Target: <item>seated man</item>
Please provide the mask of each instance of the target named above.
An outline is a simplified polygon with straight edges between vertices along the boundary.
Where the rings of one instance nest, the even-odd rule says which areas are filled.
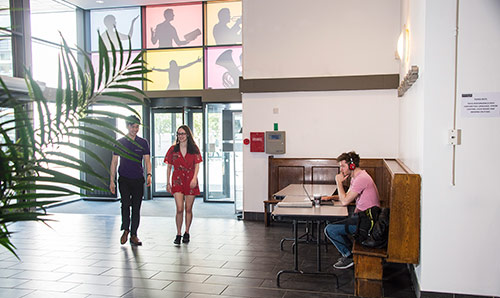
[[[360,156],[353,151],[347,153],[343,153],[336,159],[340,166],[340,173],[335,177],[338,188],[338,198],[344,207],[355,200],[355,205],[354,217],[356,217],[356,213],[364,211],[374,206],[380,206],[378,191],[376,186],[372,178],[366,171],[359,168]],[[336,247],[342,256],[339,259],[333,266],[337,269],[345,269],[351,267],[353,264],[352,251],[351,253],[352,244],[348,236],[356,233],[356,223],[354,221],[347,224],[330,224],[325,227],[325,233],[328,238]],[[351,177],[350,186],[346,194],[341,184],[349,177]]]

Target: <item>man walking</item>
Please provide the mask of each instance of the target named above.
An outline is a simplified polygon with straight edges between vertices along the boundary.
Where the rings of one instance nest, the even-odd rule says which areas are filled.
[[[144,139],[138,136],[137,133],[139,131],[140,119],[134,115],[128,117],[126,121],[128,132],[127,136],[117,141],[131,152],[124,151],[123,149],[117,148],[120,151],[133,157],[139,161],[132,160],[122,156],[120,158],[120,165],[118,169],[119,177],[118,181],[121,198],[121,208],[122,222],[121,229],[123,233],[120,239],[120,244],[126,244],[130,232],[130,242],[134,245],[143,245],[137,236],[137,232],[140,220],[140,210],[144,192],[144,171],[142,161],[144,159],[146,170],[146,181],[148,188],[151,184],[152,169],[150,157],[150,150],[148,142]],[[119,156],[119,152],[113,152],[113,155],[110,168],[110,191],[115,195],[116,189],[115,179]],[[132,213],[130,216],[130,209],[132,209]]]

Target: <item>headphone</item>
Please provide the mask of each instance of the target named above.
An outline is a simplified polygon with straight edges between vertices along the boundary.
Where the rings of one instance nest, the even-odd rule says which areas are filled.
[[[357,167],[356,166],[351,155],[349,154],[350,161],[349,162],[349,166],[348,164],[349,170],[353,171],[351,170],[353,170]]]

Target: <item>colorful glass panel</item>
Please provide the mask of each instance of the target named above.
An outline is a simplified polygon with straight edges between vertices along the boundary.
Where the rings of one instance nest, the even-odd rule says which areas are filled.
[[[208,48],[206,51],[206,87],[214,89],[239,88],[239,78],[241,74],[242,49],[240,45],[235,47],[224,47]]]
[[[202,6],[200,2],[199,4],[152,6],[146,7],[146,30],[145,35],[147,48],[163,48],[195,46],[202,46]]]
[[[98,51],[98,33],[102,36],[105,43],[108,48],[111,42],[118,50],[117,36],[116,32],[117,30],[124,49],[129,49],[129,35],[131,41],[132,49],[141,49],[141,18],[140,7],[135,8],[115,9],[91,10],[91,47],[92,51]],[[109,39],[107,36],[109,33]]]
[[[203,89],[203,52],[202,48],[192,48],[188,49],[162,50],[151,50],[146,52],[145,60],[148,62],[148,68],[152,70],[147,76],[152,82],[145,82],[145,89],[149,91],[154,90],[182,90]]]
[[[242,43],[241,34],[241,27],[242,5],[241,1],[234,2],[232,1],[227,1],[223,2],[206,3],[206,45],[221,45],[240,44]]]

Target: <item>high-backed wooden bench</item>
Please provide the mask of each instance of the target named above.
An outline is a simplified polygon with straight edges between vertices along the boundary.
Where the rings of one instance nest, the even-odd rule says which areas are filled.
[[[384,158],[382,166],[382,184],[376,182],[382,202],[382,207],[390,207],[390,217],[388,243],[387,248],[381,249],[374,249],[365,247],[356,242],[353,247],[355,279],[355,295],[362,297],[383,297],[383,266],[384,262],[419,264],[420,230],[420,190],[421,180],[419,175],[413,173],[402,163],[398,160]]]
[[[420,176],[411,172],[403,163],[395,159],[362,159],[359,166],[369,173],[377,186],[380,197],[381,206],[390,208],[389,238],[387,248],[381,249],[370,249],[355,243],[353,249],[355,268],[355,295],[363,297],[383,297],[383,262],[408,263],[417,264],[419,260],[420,232]],[[268,166],[268,199],[264,201],[265,213],[265,224],[269,226],[270,218],[270,206],[280,201],[272,198],[272,195],[290,184],[335,184],[335,177],[339,170],[339,166],[335,158],[275,158],[270,155]]]
[[[339,172],[339,165],[335,158],[275,158],[269,155],[268,164],[268,199],[263,201],[264,205],[264,222],[267,227],[271,220],[270,216],[271,212],[270,207],[278,203],[280,201],[273,198],[273,194],[284,188],[290,184],[336,184],[335,177]],[[360,167],[366,170],[372,177],[377,185],[382,185],[382,159],[362,159],[360,162]],[[385,197],[381,197],[382,204]]]

